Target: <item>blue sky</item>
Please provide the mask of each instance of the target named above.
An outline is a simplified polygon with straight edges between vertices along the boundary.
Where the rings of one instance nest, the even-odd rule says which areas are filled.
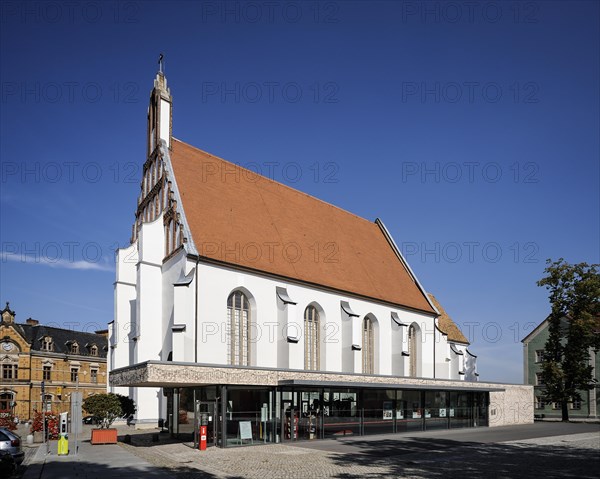
[[[85,330],[103,329],[113,316],[114,247],[128,245],[145,154],[146,108],[159,53],[164,51],[166,75],[174,98],[173,136],[242,165],[369,219],[382,218],[425,288],[434,293],[471,341],[483,380],[522,382],[522,339],[549,311],[546,292],[534,284],[542,275],[546,258],[599,262],[599,3],[590,1],[513,2],[493,1],[473,6],[472,2],[210,2],[8,2],[1,3],[1,87],[0,302],[9,301],[20,322],[31,316],[45,323]]]

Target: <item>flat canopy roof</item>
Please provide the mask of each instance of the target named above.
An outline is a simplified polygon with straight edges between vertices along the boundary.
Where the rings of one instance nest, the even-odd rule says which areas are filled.
[[[300,386],[377,388],[454,390],[459,391],[504,391],[507,385],[503,384],[427,378],[415,378],[385,375],[369,375],[348,373],[281,369],[178,362],[149,361],[110,371],[109,382],[110,386],[158,387],[188,387],[210,385],[279,386]]]
[[[504,387],[471,387],[477,383],[462,381],[460,386],[453,385],[449,385],[447,381],[438,380],[435,385],[411,384],[376,384],[365,382],[344,382],[336,381],[334,382],[320,381],[289,380],[279,381],[279,386],[295,386],[299,387],[306,386],[329,387],[352,388],[398,389],[403,389],[410,390],[414,389],[425,390],[464,391],[475,391],[492,392],[505,391]]]

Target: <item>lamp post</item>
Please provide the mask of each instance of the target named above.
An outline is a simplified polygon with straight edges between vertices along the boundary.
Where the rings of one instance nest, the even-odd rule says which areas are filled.
[[[78,441],[79,429],[81,426],[81,422],[78,422],[80,423],[76,425],[74,429],[75,434],[74,435],[75,449],[74,447],[75,453],[76,456],[78,453]],[[76,389],[77,397],[79,397],[79,371],[78,371],[76,379]],[[73,416],[71,419],[73,420]]]
[[[49,452],[49,444],[46,433],[46,415],[45,392],[45,381],[42,380],[41,385],[41,403],[42,413],[43,435],[44,443],[46,447],[46,454],[50,453]]]

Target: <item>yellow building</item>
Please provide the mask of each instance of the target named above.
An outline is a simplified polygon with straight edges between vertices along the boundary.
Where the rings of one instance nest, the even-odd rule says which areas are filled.
[[[8,302],[1,312],[0,333],[0,412],[10,412],[21,420],[33,419],[34,411],[46,410],[58,413],[70,410],[70,393],[77,390],[83,393],[83,399],[94,394],[106,392],[106,377],[107,330],[90,333],[41,325],[38,321],[30,318],[24,323],[15,323],[15,312],[11,311]],[[45,392],[42,398],[42,385]]]

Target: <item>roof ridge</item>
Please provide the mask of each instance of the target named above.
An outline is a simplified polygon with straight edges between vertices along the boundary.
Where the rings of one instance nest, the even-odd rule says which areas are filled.
[[[15,323],[16,325],[23,326],[29,326],[32,328],[38,328],[43,327],[43,328],[56,330],[81,334],[87,334],[97,336],[103,336],[94,332],[74,330],[72,329],[63,328],[41,324],[33,325],[29,325],[26,323]]]
[[[371,221],[365,218],[343,208],[300,190],[273,179],[244,167],[239,164],[230,161],[215,155],[188,143],[172,136],[173,140],[192,148],[207,155],[212,158],[232,165],[237,168],[263,178],[267,181],[315,200],[323,204],[341,211],[346,214],[366,222],[369,224],[376,225],[375,221]]]

